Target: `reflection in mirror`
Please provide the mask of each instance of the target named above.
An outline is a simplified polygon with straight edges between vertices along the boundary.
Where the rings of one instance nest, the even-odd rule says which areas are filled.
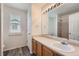
[[[59,12],[59,9],[55,10],[50,10],[50,11],[46,13],[45,18],[43,15],[42,19],[43,17],[42,22],[42,31],[45,35],[46,34],[54,36],[63,38],[76,40],[79,41],[79,11],[78,13],[79,9],[78,8],[76,12],[76,8],[72,10],[68,11],[70,10],[64,11],[62,10],[64,10],[63,7],[60,11],[62,12]],[[72,3],[71,7],[73,5]],[[76,7],[76,6],[75,5],[75,7]],[[58,13],[57,14],[57,12],[58,12]],[[63,14],[63,12],[64,12],[64,13]],[[45,25],[46,24],[48,25]],[[45,29],[45,30],[44,31],[44,29]],[[46,31],[46,32],[45,33],[45,31]]]
[[[69,38],[72,39],[79,40],[79,12],[69,15]]]
[[[55,36],[57,36],[57,15],[52,12],[54,11],[49,11],[48,14],[48,34]]]
[[[42,34],[46,34],[58,37],[66,38],[67,39],[71,39],[79,41],[79,5],[78,7],[79,4],[71,3],[72,4],[68,3],[66,4],[64,4],[58,8],[52,9],[49,11],[42,15]]]
[[[48,34],[55,36],[56,36],[69,39],[79,40],[79,26],[78,28],[79,24],[79,12],[74,13],[66,15],[61,15],[61,16],[53,13],[53,10],[52,12],[48,12]]]
[[[69,39],[67,38],[69,38],[68,34],[69,30],[68,31],[69,27],[69,22],[68,15],[64,15],[66,16],[59,16],[58,19],[58,36],[61,37]]]
[[[42,24],[41,28],[42,27],[41,29],[42,31],[41,30],[42,34],[48,34],[48,17],[47,13],[44,13],[43,12],[42,17],[41,23],[42,21],[41,25]]]

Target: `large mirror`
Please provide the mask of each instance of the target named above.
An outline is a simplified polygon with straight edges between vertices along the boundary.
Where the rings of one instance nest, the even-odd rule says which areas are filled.
[[[46,24],[47,28],[48,28],[46,33],[44,33],[50,35],[64,38],[69,39],[78,40],[79,42],[79,7],[78,6],[79,4],[75,3],[67,3],[62,6],[56,9],[53,9],[47,12],[47,16],[43,18],[49,17],[47,18],[48,20],[47,24],[46,22],[47,26]],[[42,27],[45,22],[47,20],[43,19],[41,20],[44,21],[43,23],[42,21]],[[43,27],[41,28],[46,30],[46,28]]]

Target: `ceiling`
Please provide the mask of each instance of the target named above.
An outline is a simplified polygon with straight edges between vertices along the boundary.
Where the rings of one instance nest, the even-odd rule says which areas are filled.
[[[33,3],[32,5],[36,6],[37,7],[41,8],[47,3]]]
[[[62,15],[74,12],[79,11],[79,3],[65,3],[60,7],[56,8],[52,10],[54,13]],[[32,4],[28,3],[5,3],[5,5],[16,8],[23,10],[27,10],[30,6]],[[42,8],[45,6],[49,5],[51,3],[33,3],[34,6]]]
[[[10,7],[18,8],[18,9],[26,11],[29,7],[31,4],[29,3],[6,3],[4,4]]]
[[[23,10],[27,10],[31,4],[32,3],[6,3],[5,5],[16,8]],[[34,3],[31,5],[37,6],[35,7],[40,7],[40,8],[44,6],[45,5],[47,4],[45,3]]]

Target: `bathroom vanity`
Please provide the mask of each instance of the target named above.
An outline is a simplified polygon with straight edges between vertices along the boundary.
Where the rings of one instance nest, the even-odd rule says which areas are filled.
[[[62,47],[60,46],[56,48],[55,46],[57,45],[54,45],[59,43],[57,43],[58,41],[52,38],[50,38],[39,36],[33,36],[32,41],[32,50],[33,54],[37,55],[38,56],[78,56],[79,54],[79,46],[72,45],[70,44],[73,48],[71,50],[67,50],[67,48],[65,47],[66,50],[62,50],[58,48]]]
[[[32,46],[33,51],[32,49],[33,53],[34,54],[38,56],[57,56],[61,55],[57,53],[49,48],[38,41],[34,39],[32,41],[33,46],[32,44]]]

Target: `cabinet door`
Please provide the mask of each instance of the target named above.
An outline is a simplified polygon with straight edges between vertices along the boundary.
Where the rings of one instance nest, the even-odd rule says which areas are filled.
[[[38,56],[42,56],[42,43],[41,45],[38,41],[37,44],[37,54]]]
[[[32,50],[33,54],[37,55],[36,54],[36,42],[33,38],[32,43]]]
[[[43,56],[53,56],[54,55],[52,51],[46,47],[44,45],[43,48]]]

